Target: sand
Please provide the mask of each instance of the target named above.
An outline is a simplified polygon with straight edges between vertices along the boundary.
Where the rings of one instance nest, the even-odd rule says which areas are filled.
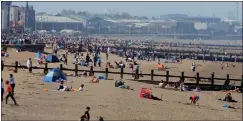
[[[241,109],[228,109],[223,107],[225,102],[218,101],[218,98],[223,98],[226,93],[224,92],[205,91],[199,93],[200,97],[199,106],[186,105],[190,102],[189,97],[196,92],[182,92],[164,89],[153,88],[153,85],[127,80],[133,78],[128,75],[124,75],[124,80],[126,84],[131,86],[136,91],[127,90],[114,87],[114,80],[103,80],[98,84],[89,83],[91,77],[74,77],[68,76],[69,82],[65,85],[71,85],[75,88],[79,88],[80,84],[84,84],[87,91],[83,92],[62,92],[54,91],[58,86],[58,84],[52,83],[46,83],[42,81],[43,77],[43,70],[33,70],[33,74],[29,74],[27,70],[19,69],[19,73],[14,73],[14,77],[16,81],[16,99],[19,104],[17,107],[12,105],[13,103],[10,98],[8,106],[2,102],[2,119],[6,120],[77,120],[84,112],[87,106],[91,106],[91,120],[98,120],[98,116],[102,116],[106,120],[177,120],[242,120],[242,94],[234,93],[232,95],[235,100],[240,101],[237,103],[227,103],[236,107],[240,107]],[[236,68],[228,67],[224,70],[220,70],[220,63],[196,61],[196,64],[201,65],[195,70],[201,74],[199,75],[209,77],[211,72],[215,72],[215,76],[218,78],[226,78],[226,73],[230,74],[230,78],[240,78],[242,71],[242,63],[236,63]],[[35,53],[27,52],[20,52],[18,53],[10,51],[10,58],[3,57],[5,64],[10,64],[17,60],[22,64],[26,64],[26,61],[30,56],[33,60],[33,64],[36,65]],[[196,74],[191,72],[190,65],[193,61],[184,59],[183,64],[163,64],[170,68],[170,74],[179,75],[181,71],[184,71],[186,76],[193,76]],[[152,88],[153,93],[155,96],[159,96],[163,95],[163,101],[157,101],[146,99],[141,99],[139,96],[140,87],[145,87]],[[143,73],[150,73],[151,69],[155,69],[157,62],[138,61],[140,62]],[[9,74],[13,72],[6,69],[2,73],[2,78],[5,80],[9,79]],[[115,55],[109,55],[109,61],[119,61],[121,58]],[[75,68],[71,63],[73,56],[69,55],[68,63],[67,68]],[[121,76],[109,74],[109,79],[115,79]],[[97,67],[93,70],[102,70],[105,68],[105,64],[103,63],[102,67]],[[54,64],[49,64],[50,67],[58,67],[60,63],[56,63]],[[155,71],[156,74],[165,74],[165,72]],[[130,72],[130,70],[126,68],[123,72]],[[72,72],[64,71],[68,74],[75,74]],[[109,71],[121,71],[119,70],[111,69]],[[101,54],[102,58],[105,58],[105,54]],[[145,77],[142,79],[150,79],[150,77]],[[155,78],[155,80],[160,80],[163,78]],[[223,83],[221,80],[216,83]],[[175,79],[170,78],[170,82]],[[83,67],[79,66],[79,68],[86,69]],[[48,87],[48,91],[44,90]],[[58,54],[64,53],[63,51]],[[49,52],[51,50],[45,50]],[[96,73],[95,75],[100,75]]]

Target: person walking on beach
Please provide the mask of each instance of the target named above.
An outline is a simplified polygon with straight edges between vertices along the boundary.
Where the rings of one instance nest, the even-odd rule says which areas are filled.
[[[6,80],[7,90],[8,95],[6,97],[6,105],[8,103],[8,99],[10,96],[13,101],[14,101],[15,105],[18,105],[14,97],[13,96],[13,89],[8,80],[7,82]]]
[[[101,61],[102,63],[101,57],[98,57],[98,61],[97,59],[99,67],[101,67]]]
[[[1,81],[1,100],[3,103],[3,99],[4,89],[4,83],[2,78]]]
[[[14,74],[10,74],[10,85],[12,89],[12,95],[14,95],[15,82],[13,75]]]

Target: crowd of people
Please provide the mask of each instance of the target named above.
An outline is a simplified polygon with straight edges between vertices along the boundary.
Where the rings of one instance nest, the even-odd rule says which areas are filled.
[[[77,51],[74,51],[73,64],[79,64],[82,66],[88,66],[92,65],[96,67],[102,67],[104,62],[101,56],[102,51],[106,54],[106,60],[109,60],[109,54],[113,53],[125,58],[126,63],[121,60],[117,61],[114,61],[114,66],[110,61],[105,64],[107,68],[122,68],[129,67],[133,73],[137,72],[142,73],[140,64],[136,61],[141,60],[154,61],[158,60],[158,64],[160,64],[160,59],[157,55],[155,51],[152,47],[148,47],[145,49],[140,49],[136,50],[128,48],[133,44],[139,46],[141,46],[148,41],[141,41],[121,40],[105,39],[85,37],[69,37],[63,36],[59,37],[51,36],[46,37],[46,35],[42,41],[45,41],[51,45],[53,49],[53,54],[58,54],[58,49],[56,45],[61,46],[65,49],[77,49]],[[8,44],[13,39],[17,39],[20,44],[27,43],[28,39],[32,42],[36,43],[39,38],[33,35],[28,35],[20,37],[13,36],[12,38],[7,37],[6,35],[2,35],[2,44]],[[10,74],[9,82],[8,80],[4,81],[7,87],[6,105],[8,101],[9,96],[17,106],[18,105],[14,97],[15,93],[15,82],[14,78],[12,74]],[[128,85],[120,79],[115,81],[115,87],[125,89],[134,90]],[[64,81],[60,81],[60,84],[57,90],[60,91],[75,91],[72,86],[65,86]],[[89,121],[90,117],[89,110],[90,112],[90,107],[87,107],[85,113],[80,117],[80,121]],[[200,98],[194,95],[189,97],[191,104],[195,104]],[[223,101],[233,102],[233,100],[230,94],[228,92]],[[67,54],[62,54],[60,60],[67,64]],[[26,63],[27,69],[33,66],[31,58],[29,58]],[[194,61],[191,66],[191,70],[195,73],[197,65]],[[91,83],[99,83],[99,78],[93,76]],[[81,91],[81,92],[86,90],[84,84],[81,84],[77,91]],[[185,91],[187,87],[183,85],[178,84],[173,86],[176,87],[180,86],[181,90]],[[2,78],[2,93],[1,98],[3,103],[4,87],[4,82]],[[151,99],[158,100],[162,100],[162,96],[158,98],[151,94]],[[160,88],[164,88],[166,84],[162,81],[158,86]],[[82,75],[87,76],[87,72],[84,72]],[[100,121],[104,118],[100,117]],[[107,47],[107,45],[111,46],[113,47]],[[123,48],[122,51],[118,49]],[[46,41],[47,38],[50,41]]]

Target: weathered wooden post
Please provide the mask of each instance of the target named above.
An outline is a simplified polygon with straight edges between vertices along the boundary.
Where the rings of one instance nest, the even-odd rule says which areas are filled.
[[[79,65],[75,64],[75,76],[78,76],[78,66]]]
[[[15,71],[13,72],[17,73],[18,71],[18,61],[16,61],[15,64]]]
[[[44,74],[47,74],[48,70],[48,63],[45,63]]]
[[[29,73],[32,73],[32,64],[29,69]]]
[[[227,86],[230,84],[229,74],[227,74],[226,79],[224,85]]]
[[[181,72],[181,76],[180,83],[184,82],[182,83],[184,83],[185,77],[184,76],[184,72]]]
[[[211,84],[213,87],[214,83],[214,71],[211,75]]]
[[[90,66],[90,71],[89,76],[93,76],[94,74],[93,70],[93,66]]]
[[[60,70],[63,71],[63,66],[64,65],[60,64]]]
[[[199,73],[197,71],[196,76],[196,85],[199,86],[200,76],[199,78]]]
[[[151,70],[151,81],[155,80],[154,79],[154,75],[153,77],[154,74],[154,70]]]
[[[166,74],[166,83],[170,82],[169,81],[169,71],[167,69]]]
[[[139,79],[139,70],[137,69],[136,68],[135,79]]]
[[[105,72],[106,76],[105,74],[107,80],[108,78],[108,68],[106,68],[106,74]]]
[[[123,73],[123,67],[119,68],[121,69],[120,76],[121,79],[123,79],[123,75],[124,71]]]

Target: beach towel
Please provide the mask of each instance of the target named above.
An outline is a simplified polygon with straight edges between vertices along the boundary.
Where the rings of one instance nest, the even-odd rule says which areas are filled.
[[[104,76],[100,75],[99,77],[98,75],[98,79],[102,80],[106,80],[107,78]]]

